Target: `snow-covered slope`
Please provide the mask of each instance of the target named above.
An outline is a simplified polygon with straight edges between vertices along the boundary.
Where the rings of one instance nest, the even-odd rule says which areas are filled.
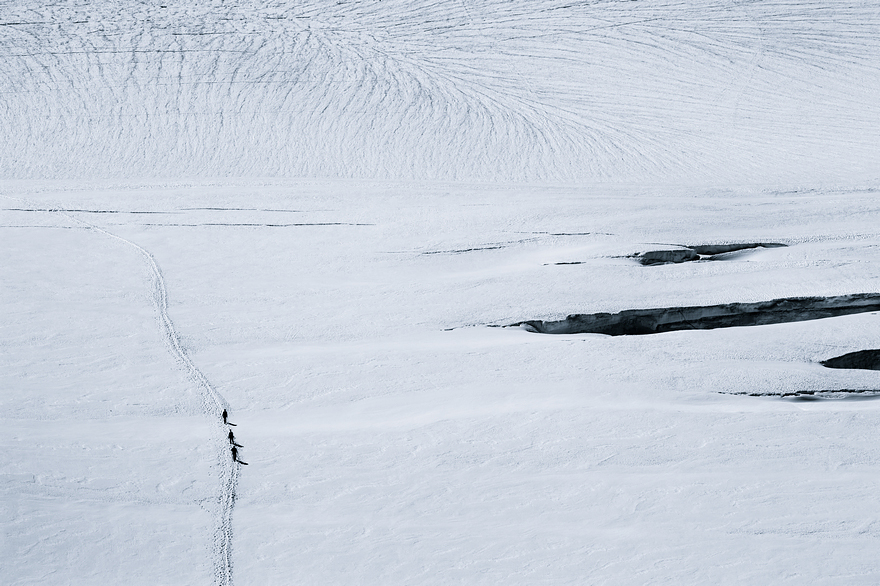
[[[880,9],[876,2],[853,0],[645,1],[495,0],[485,2],[389,0],[305,2],[140,1],[47,3],[15,0],[0,5],[0,178],[287,176],[554,182],[617,181],[840,183],[878,178],[880,151]]]
[[[85,188],[6,185],[4,192],[32,201],[2,200],[0,404],[0,522],[4,531],[0,574],[6,584],[611,584],[875,584],[880,580],[877,475],[878,400],[799,401],[737,395],[844,389],[880,390],[878,372],[823,368],[819,360],[879,345],[880,317],[874,313],[786,324],[637,336],[545,335],[485,326],[569,314],[877,291],[880,276],[877,190],[796,192],[553,188],[298,181],[289,183]],[[229,448],[216,409],[202,403],[203,386],[169,342],[150,262],[126,240],[149,252],[165,279],[170,317],[185,354],[229,405],[245,462],[236,481],[234,511],[227,508]],[[789,247],[749,250],[715,261],[644,267],[628,255],[661,244],[736,242],[783,242]],[[41,211],[62,202],[76,213]],[[112,238],[82,220],[125,239]]]
[[[763,302],[805,296],[836,297],[880,291],[880,6],[855,0],[533,1],[61,1],[0,1],[0,584],[261,584],[866,584],[879,584],[878,372],[824,368],[820,361],[880,345],[877,312],[790,323],[633,336],[543,335],[501,325],[560,321],[568,315],[659,308],[679,325],[701,314],[668,308]],[[701,251],[739,243],[747,247],[699,259]],[[692,260],[678,264],[639,263],[672,255]],[[231,441],[239,442],[244,466],[232,462]],[[812,392],[810,403],[783,398]],[[237,427],[223,425],[222,407]]]

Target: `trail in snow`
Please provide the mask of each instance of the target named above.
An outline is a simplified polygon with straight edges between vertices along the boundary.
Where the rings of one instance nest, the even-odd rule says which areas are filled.
[[[25,200],[4,195],[3,197],[23,202],[30,206],[32,210],[59,214],[89,229],[100,233],[137,250],[146,260],[150,270],[153,284],[153,298],[165,343],[174,357],[185,369],[191,378],[197,383],[205,412],[215,423],[217,458],[220,470],[221,492],[219,499],[219,516],[213,539],[215,563],[214,575],[215,583],[224,586],[232,586],[232,514],[238,477],[238,466],[233,463],[230,457],[225,425],[219,422],[220,412],[230,407],[224,397],[214,388],[201,370],[195,365],[181,345],[179,336],[168,313],[167,290],[163,275],[153,255],[140,245],[83,220],[62,208],[40,208]]]

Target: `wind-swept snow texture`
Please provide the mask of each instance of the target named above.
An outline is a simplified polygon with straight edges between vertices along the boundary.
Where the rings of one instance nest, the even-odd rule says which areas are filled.
[[[491,0],[486,2],[389,0],[276,2],[166,1],[43,2],[5,0],[0,13],[0,178],[259,176],[377,178],[499,181],[748,182],[846,182],[877,178],[880,155],[880,4],[868,0],[666,1]]]

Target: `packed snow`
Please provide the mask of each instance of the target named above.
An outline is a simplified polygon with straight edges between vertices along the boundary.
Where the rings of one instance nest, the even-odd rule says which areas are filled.
[[[822,361],[880,346],[880,314],[872,312],[780,324],[619,336],[535,333],[510,324],[582,314],[878,293],[880,267],[880,7],[860,1],[418,2],[64,2],[0,2],[0,443],[0,581],[4,584],[743,584],[878,584],[880,371],[822,366]],[[685,262],[642,265],[640,254],[692,250]],[[230,429],[243,463],[232,461]]]

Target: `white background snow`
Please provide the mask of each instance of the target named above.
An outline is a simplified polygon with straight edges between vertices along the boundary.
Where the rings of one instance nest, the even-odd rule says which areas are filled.
[[[880,7],[859,1],[527,2],[128,2],[0,2],[0,582],[4,584],[876,584],[880,580],[879,401],[844,399],[806,402],[737,394],[880,388],[878,372],[825,369],[818,360],[880,346],[880,315],[868,314],[779,325],[619,337],[588,335],[545,336],[490,326],[590,312],[877,292],[880,267]],[[678,244],[778,242],[789,246],[735,253],[724,260],[646,267],[625,256]],[[228,407],[246,466],[233,467],[218,410]]]

